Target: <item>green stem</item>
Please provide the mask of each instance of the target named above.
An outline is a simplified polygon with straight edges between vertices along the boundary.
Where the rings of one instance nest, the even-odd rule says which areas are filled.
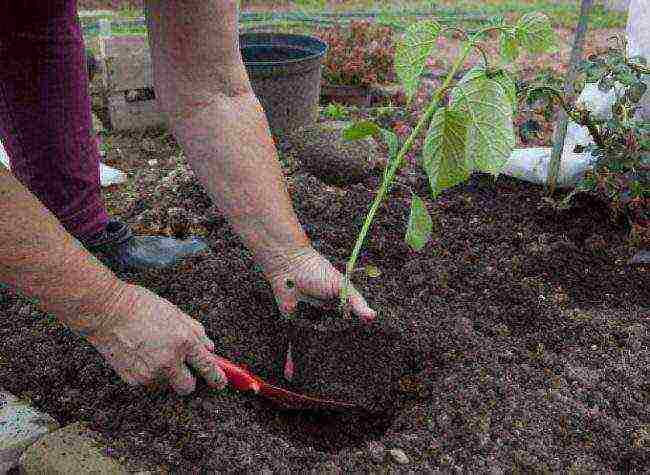
[[[377,193],[357,239],[351,256],[347,264],[344,280],[340,295],[340,304],[339,311],[345,315],[349,313],[346,307],[349,282],[350,276],[353,273],[355,264],[371,223],[379,207],[385,196],[392,181],[406,154],[410,149],[415,138],[425,126],[437,109],[440,101],[460,67],[461,68],[472,49],[475,40],[482,31],[476,34],[470,41],[466,42],[462,53],[454,64],[444,82],[434,94],[434,98],[425,113],[421,118],[393,161]]]

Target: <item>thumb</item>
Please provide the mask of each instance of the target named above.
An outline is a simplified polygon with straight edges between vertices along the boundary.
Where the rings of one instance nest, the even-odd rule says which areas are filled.
[[[290,318],[294,315],[297,307],[298,299],[298,292],[294,281],[285,277],[274,280],[273,286],[273,290],[278,308],[283,315],[284,316]]]

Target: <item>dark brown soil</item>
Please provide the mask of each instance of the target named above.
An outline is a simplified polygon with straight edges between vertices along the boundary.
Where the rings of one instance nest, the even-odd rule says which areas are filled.
[[[123,275],[126,280],[148,287],[201,322],[222,356],[245,364],[268,381],[313,394],[352,400],[382,412],[369,416],[326,413],[280,411],[259,398],[227,389],[217,393],[200,381],[194,394],[182,398],[169,392],[129,387],[108,367],[94,349],[24,298],[0,290],[0,357],[0,387],[28,398],[63,424],[85,420],[109,440],[108,454],[126,457],[135,468],[163,466],[176,473],[261,470],[301,472],[333,463],[345,471],[366,472],[380,468],[364,449],[368,440],[404,450],[411,461],[402,468],[418,471],[459,467],[472,473],[489,469],[518,470],[640,470],[650,466],[649,368],[650,278],[646,268],[629,268],[624,263],[635,253],[622,226],[610,222],[603,204],[582,198],[568,211],[556,212],[544,205],[542,188],[502,176],[495,182],[479,174],[427,205],[436,218],[436,235],[421,253],[412,252],[404,242],[411,189],[398,183],[373,224],[358,266],[375,265],[382,275],[372,278],[360,270],[352,280],[379,315],[377,324],[365,328],[353,321],[336,321],[331,310],[303,306],[298,334],[287,334],[269,288],[250,256],[194,179],[182,171],[164,182],[161,178],[177,167],[178,146],[167,136],[149,134],[114,135],[107,163],[126,169],[134,184],[105,192],[113,214],[130,223],[140,232],[168,232],[167,209],[183,208],[196,233],[204,229],[213,255],[192,258],[175,270]],[[307,173],[288,173],[288,185],[298,214],[315,246],[342,271],[379,181],[377,175],[344,189],[326,185]],[[293,337],[296,378],[290,385],[280,377],[288,337]],[[426,198],[425,189],[412,188]]]

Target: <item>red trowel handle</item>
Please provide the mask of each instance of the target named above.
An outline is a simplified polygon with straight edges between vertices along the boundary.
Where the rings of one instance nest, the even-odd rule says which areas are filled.
[[[217,356],[215,356],[217,363],[224,372],[228,380],[228,383],[236,389],[240,391],[252,391],[258,394],[264,382],[253,375],[240,366],[224,358]]]

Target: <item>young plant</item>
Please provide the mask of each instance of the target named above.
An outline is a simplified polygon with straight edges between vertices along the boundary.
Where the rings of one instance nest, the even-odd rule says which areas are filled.
[[[592,55],[581,64],[582,82],[597,83],[600,91],[608,92],[616,87],[616,100],[612,107],[612,116],[608,119],[594,117],[589,111],[574,103],[570,103],[558,89],[545,85],[531,87],[530,94],[538,94],[540,90],[548,93],[552,101],[560,105],[572,120],[588,129],[594,143],[586,148],[579,146],[575,152],[590,152],[595,159],[593,166],[577,184],[574,190],[565,197],[561,206],[568,206],[570,199],[578,193],[591,193],[608,200],[614,219],[625,215],[630,225],[648,229],[650,225],[650,123],[636,117],[640,101],[647,89],[647,82],[650,77],[650,68],[643,57],[629,58],[626,53],[626,44],[623,38],[616,37],[616,45],[600,55]]]
[[[542,13],[525,14],[515,25],[508,25],[500,18],[470,36],[462,29],[453,27],[444,29],[436,20],[424,20],[410,25],[397,43],[395,58],[395,70],[407,96],[407,105],[411,105],[429,57],[434,54],[437,38],[445,30],[456,30],[465,38],[458,57],[440,87],[434,93],[430,104],[405,142],[400,145],[398,137],[391,131],[383,129],[369,119],[353,124],[342,133],[346,140],[356,140],[371,136],[382,139],[388,144],[389,162],[384,172],[383,180],[364,222],[347,265],[344,283],[340,296],[340,311],[347,314],[345,307],[350,277],[371,223],[396,174],[415,139],[423,131],[427,129],[421,164],[428,177],[431,195],[434,199],[444,190],[465,181],[473,171],[487,172],[496,177],[501,172],[515,145],[513,118],[517,104],[515,83],[503,65],[513,63],[522,48],[531,53],[551,52],[555,47],[555,38],[549,19]],[[432,220],[421,197],[412,194],[410,213],[405,240],[414,250],[421,250],[429,240],[432,232]],[[491,66],[480,42],[493,32],[500,34],[500,64]],[[452,84],[453,79],[473,50],[479,50],[485,64],[472,68],[456,85]]]
[[[328,104],[325,110],[325,114],[330,118],[335,120],[339,120],[347,117],[348,113],[343,105],[335,102]]]

